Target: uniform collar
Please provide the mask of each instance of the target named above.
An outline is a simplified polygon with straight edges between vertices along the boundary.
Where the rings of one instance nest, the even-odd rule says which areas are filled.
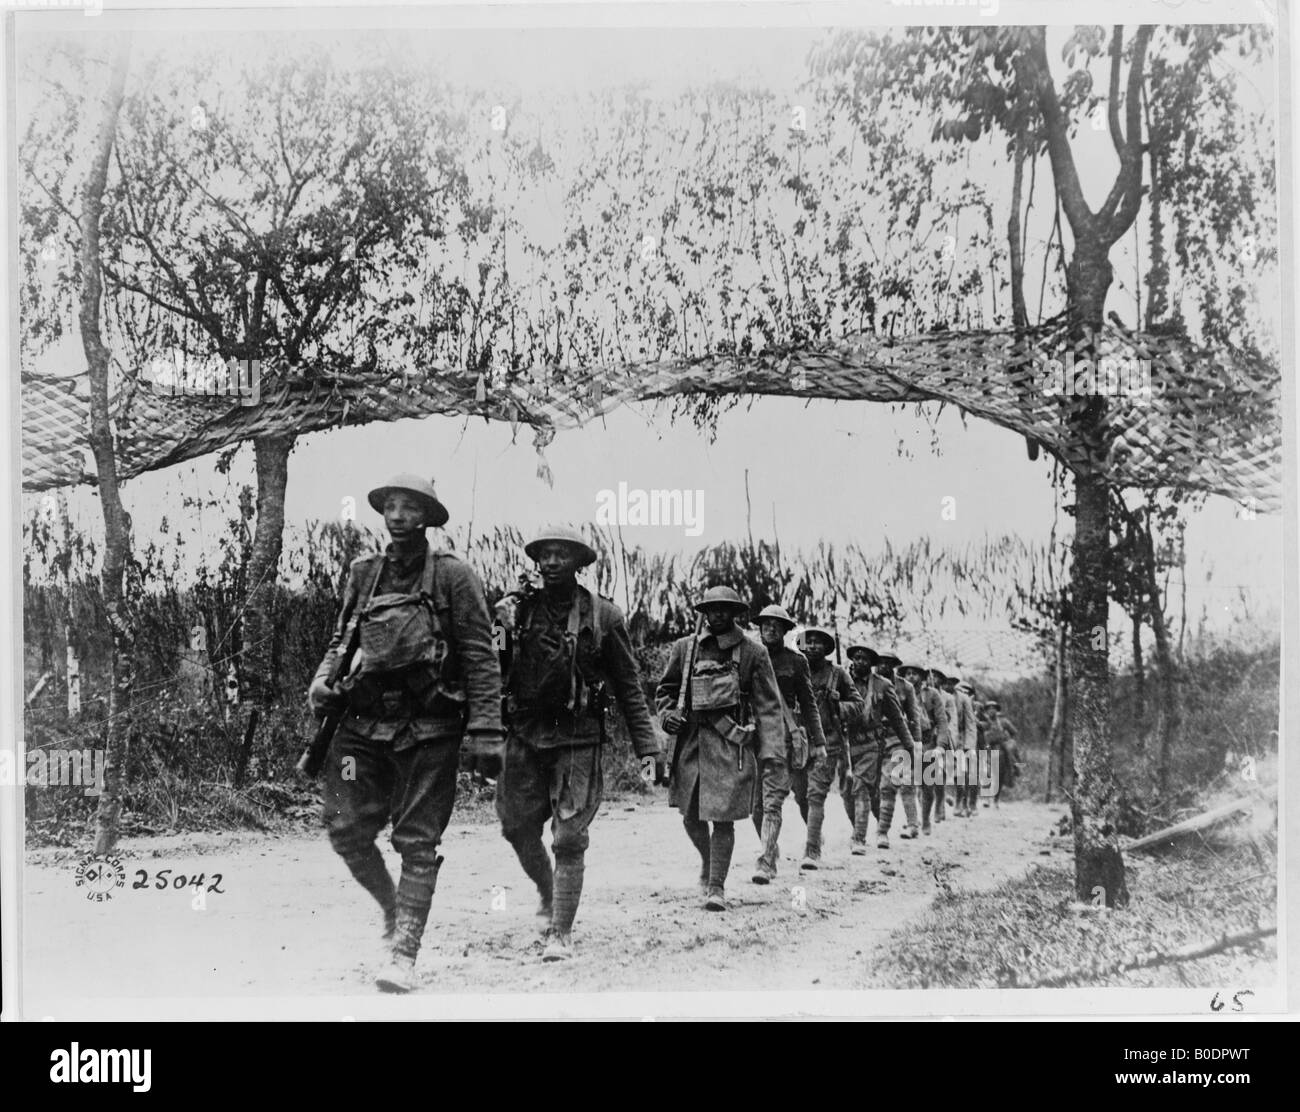
[[[701,644],[708,638],[713,638],[720,649],[729,650],[745,639],[739,628],[733,625],[728,631],[717,637],[706,629],[702,630],[699,639]]]
[[[388,563],[400,569],[408,569],[423,563],[427,558],[431,548],[426,541],[417,547],[399,548],[391,540],[384,550],[384,555]]]

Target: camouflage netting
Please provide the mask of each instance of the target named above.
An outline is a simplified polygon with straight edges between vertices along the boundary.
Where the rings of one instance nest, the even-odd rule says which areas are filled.
[[[776,395],[884,402],[944,401],[1036,441],[1077,472],[1094,465],[1066,418],[1084,399],[1047,392],[1049,361],[1067,362],[1066,324],[1060,319],[1031,330],[936,332],[892,339],[865,334],[822,346],[772,351],[746,358],[718,355],[639,364],[597,366],[488,378],[446,367],[384,379],[361,375],[322,382],[284,381],[264,372],[260,404],[245,407],[232,398],[162,397],[131,381],[111,399],[123,478],[201,456],[254,437],[432,415],[477,415],[533,426],[540,450],[558,429],[579,426],[625,402],[683,395]],[[1074,359],[1121,359],[1120,391],[1108,398],[1107,476],[1117,487],[1175,487],[1225,495],[1262,512],[1281,509],[1280,374],[1265,362],[1236,353],[1205,351],[1178,337],[1137,333],[1108,324],[1090,345],[1075,347]],[[95,480],[88,444],[87,378],[83,375],[66,378],[23,376],[23,489],[34,491]],[[1127,392],[1149,372],[1150,396]]]

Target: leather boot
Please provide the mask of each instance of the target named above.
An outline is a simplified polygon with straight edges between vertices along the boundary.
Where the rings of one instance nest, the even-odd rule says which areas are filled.
[[[710,857],[711,852],[709,832],[707,823],[684,816],[683,823],[685,830],[700,856],[701,860],[701,869],[699,877],[699,886],[702,893],[707,891],[709,875]]]
[[[374,898],[381,908],[383,916],[383,942],[386,946],[391,942],[396,924],[396,890],[381,853],[377,846],[372,843],[367,849],[358,852],[341,855],[353,876]]]
[[[509,839],[526,874],[534,883],[538,891],[539,901],[536,917],[539,931],[543,934],[551,928],[554,882],[554,877],[549,854],[539,836],[519,835]]]
[[[554,899],[551,932],[542,960],[547,962],[564,960],[571,956],[570,935],[582,891],[585,868],[584,855],[580,853],[557,856],[554,879]]]
[[[775,879],[777,871],[778,841],[781,825],[781,815],[764,815],[761,828],[762,851],[752,878],[753,882],[759,884],[766,884]]]
[[[390,963],[376,978],[376,984],[383,992],[408,993],[415,983],[414,969],[436,885],[437,874],[443,861],[439,855],[432,864],[404,864],[396,895],[397,913]]]
[[[820,861],[822,842],[821,834],[824,818],[824,801],[810,801],[809,806],[807,824],[807,836],[805,854],[800,866],[804,870],[816,870]]]
[[[710,889],[723,889],[728,875],[735,842],[734,826],[733,822],[714,822],[710,844],[710,853],[708,883]]]

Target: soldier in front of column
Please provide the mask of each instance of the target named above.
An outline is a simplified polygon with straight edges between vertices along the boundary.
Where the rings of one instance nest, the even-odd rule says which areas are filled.
[[[525,546],[525,552],[536,564],[543,586],[497,614],[499,622],[512,633],[505,681],[508,727],[504,764],[497,785],[496,807],[503,831],[540,896],[538,918],[546,937],[543,961],[561,961],[572,956],[571,934],[583,886],[588,829],[601,804],[603,792],[601,757],[606,706],[611,693],[622,712],[645,779],[653,779],[660,751],[623,616],[616,604],[577,583],[577,571],[595,562],[596,552],[577,531],[565,526],[546,527]],[[542,840],[543,826],[550,821],[554,867]]]
[[[828,630],[813,625],[804,631],[805,653],[809,661],[813,686],[818,698],[818,708],[828,755],[809,769],[807,840],[801,870],[819,869],[823,846],[822,831],[827,797],[842,765],[844,770],[841,795],[851,826],[854,822],[854,784],[849,751],[848,730],[863,711],[863,699],[849,674],[829,658],[836,646],[836,637]]]
[[[762,762],[761,788],[752,817],[763,847],[752,877],[754,883],[767,884],[777,876],[778,842],[785,798],[793,789],[802,817],[807,821],[808,768],[825,757],[826,747],[808,662],[803,654],[785,644],[784,639],[796,624],[782,606],[770,604],[759,613],[757,622],[762,640],[769,653],[781,698],[787,741],[784,760],[769,759]]]
[[[917,687],[919,700],[926,712],[929,724],[922,736],[921,830],[925,834],[931,834],[931,814],[935,825],[945,820],[944,762],[949,736],[946,708],[938,687],[942,674],[934,669],[926,670],[923,666],[913,665],[906,669]]]
[[[369,505],[382,514],[391,539],[384,552],[351,563],[333,639],[307,695],[317,713],[345,706],[324,767],[323,818],[332,846],[382,909],[390,962],[375,980],[381,991],[408,992],[414,985],[414,969],[443,858],[437,851],[453,808],[462,738],[468,737],[468,752],[489,763],[502,745],[500,674],[483,587],[477,575],[452,553],[431,548],[424,531],[445,524],[449,515],[428,480],[401,474],[368,494]],[[396,887],[374,840],[391,820],[391,842],[403,860]],[[351,654],[351,666],[334,687],[328,681],[339,653]]]
[[[785,758],[786,742],[780,695],[768,650],[746,637],[736,622],[748,609],[730,586],[710,587],[694,608],[704,618],[701,631],[675,641],[656,691],[656,704],[663,729],[676,738],[671,773],[670,802],[682,812],[684,828],[701,858],[700,884],[706,895],[704,907],[711,911],[726,911],[725,884],[734,847],[734,822],[752,815],[760,762]]]

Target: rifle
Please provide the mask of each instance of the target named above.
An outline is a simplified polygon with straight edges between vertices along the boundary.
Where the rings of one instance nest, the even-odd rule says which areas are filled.
[[[320,720],[310,742],[296,763],[296,771],[308,777],[317,777],[323,766],[333,737],[343,716],[344,706],[326,711]],[[327,686],[333,689],[350,668],[359,644],[359,625],[362,607],[358,605],[347,627],[338,653],[326,679]]]
[[[696,659],[696,655],[704,619],[702,614],[697,614],[694,632],[689,648],[687,661],[678,694],[676,712],[684,718],[686,714],[687,695]],[[669,764],[668,780],[671,781],[675,774],[680,745],[681,729],[674,736],[672,754]]]

